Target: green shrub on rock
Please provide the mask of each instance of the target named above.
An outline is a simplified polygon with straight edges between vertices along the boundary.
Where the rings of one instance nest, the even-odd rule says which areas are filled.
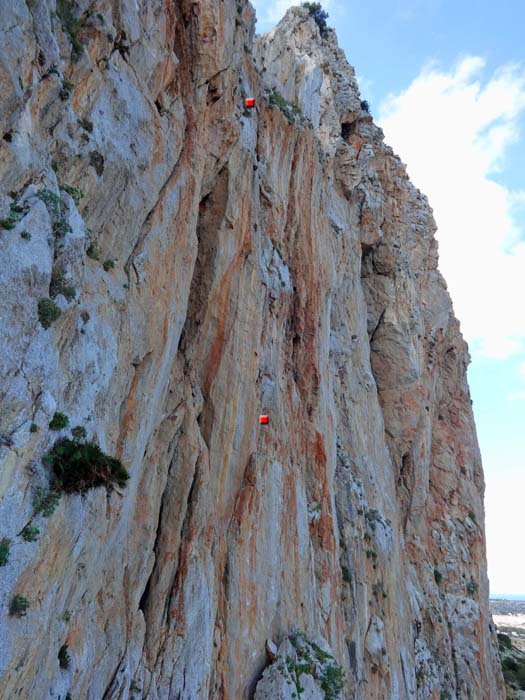
[[[41,298],[38,303],[38,315],[40,323],[44,329],[48,329],[52,324],[55,321],[60,317],[61,311],[57,304],[53,300],[46,298]]]
[[[44,518],[50,517],[54,512],[60,499],[60,495],[51,491],[47,492],[42,487],[37,487],[35,493],[33,501],[34,515],[42,514]]]
[[[303,2],[302,6],[306,8],[309,12],[310,16],[314,19],[319,29],[322,37],[324,36],[327,30],[327,20],[329,16],[327,12],[323,10],[321,4],[318,2]]]
[[[69,669],[71,663],[71,659],[70,655],[68,651],[68,647],[67,643],[61,646],[59,650],[58,655],[59,664],[60,668],[65,670]]]
[[[66,493],[82,492],[101,486],[111,490],[115,485],[124,488],[129,478],[129,474],[118,459],[108,456],[95,443],[77,439],[62,438],[58,440],[43,459],[44,463],[52,468],[56,481],[55,488]]]
[[[11,539],[3,537],[0,541],[0,566],[4,566],[7,565],[9,558]]]
[[[40,533],[40,531],[38,528],[30,526],[31,525],[26,525],[23,529],[20,534],[23,540],[27,542],[33,542],[37,540]]]
[[[27,610],[30,606],[28,599],[20,595],[15,595],[10,604],[9,613],[11,616],[20,617],[24,617]]]
[[[55,412],[53,417],[49,424],[49,428],[54,431],[59,431],[65,428],[69,425],[69,419],[64,413],[60,412]]]

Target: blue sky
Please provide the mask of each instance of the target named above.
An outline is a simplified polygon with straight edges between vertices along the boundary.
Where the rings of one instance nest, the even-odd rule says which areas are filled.
[[[363,98],[369,100],[374,116],[385,132],[386,140],[407,164],[413,182],[428,195],[439,227],[440,264],[473,358],[469,376],[486,478],[487,542],[492,593],[525,594],[525,558],[521,557],[525,490],[525,103],[525,47],[523,41],[525,6],[524,0],[502,0],[501,4],[480,0],[327,0],[323,2],[350,63],[355,67]],[[252,0],[258,15],[257,32],[262,33],[273,26],[294,2],[286,0]]]

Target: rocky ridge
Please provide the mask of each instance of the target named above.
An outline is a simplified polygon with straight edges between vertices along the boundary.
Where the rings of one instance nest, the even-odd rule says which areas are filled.
[[[468,354],[440,272],[432,211],[362,104],[357,83],[332,29],[322,33],[306,8],[292,8],[273,32],[258,38],[250,3],[238,1],[19,0],[0,6],[0,226],[1,403],[0,426],[0,695],[11,698],[196,700],[269,699],[338,700],[499,700],[504,694],[496,637],[489,610],[485,554],[482,470],[466,377]],[[41,460],[74,425],[124,465],[130,476],[128,484],[54,496],[50,466]],[[70,424],[50,431],[56,413]],[[256,110],[244,110],[247,95],[256,97]],[[261,412],[271,416],[267,427],[257,425]]]

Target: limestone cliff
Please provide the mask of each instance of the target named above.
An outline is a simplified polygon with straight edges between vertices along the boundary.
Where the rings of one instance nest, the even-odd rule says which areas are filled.
[[[0,344],[0,606],[0,694],[1,698],[91,700],[271,700],[337,700],[501,700],[504,691],[487,597],[482,471],[466,377],[468,355],[438,264],[432,211],[362,104],[356,81],[331,29],[322,33],[306,8],[292,8],[274,31],[257,38],[253,8],[244,0],[16,0],[0,3]],[[131,477],[119,486],[62,490],[50,467],[49,452],[76,427],[75,439],[121,461]],[[257,99],[254,111],[243,108],[246,95]],[[268,426],[259,426],[259,414],[269,414]]]

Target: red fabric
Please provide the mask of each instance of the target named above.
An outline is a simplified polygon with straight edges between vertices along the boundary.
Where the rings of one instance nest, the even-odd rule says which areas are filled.
[[[269,417],[266,415],[261,415],[260,418],[260,424],[263,425],[267,425],[269,422]]]
[[[246,107],[251,108],[253,108],[255,105],[255,99],[253,98],[247,98],[246,101]]]

